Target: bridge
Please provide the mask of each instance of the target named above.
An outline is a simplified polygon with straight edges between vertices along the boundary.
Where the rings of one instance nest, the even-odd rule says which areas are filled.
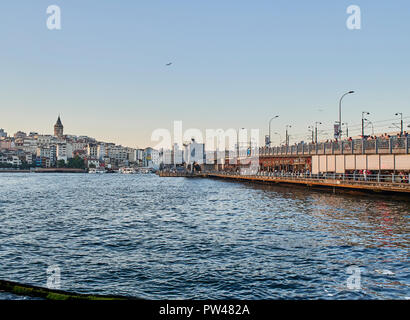
[[[317,174],[321,172],[333,172],[343,174],[350,171],[360,170],[381,171],[410,171],[410,137],[392,137],[388,138],[380,137],[376,139],[357,139],[349,141],[338,141],[306,144],[301,143],[290,146],[270,147],[263,147],[259,149],[260,166],[262,171],[308,171]]]

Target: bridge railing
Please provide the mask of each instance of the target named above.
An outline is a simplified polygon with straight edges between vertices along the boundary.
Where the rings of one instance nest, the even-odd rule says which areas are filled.
[[[259,150],[259,156],[273,156],[278,155],[282,156],[289,155],[312,155],[335,154],[367,154],[390,153],[403,153],[408,154],[410,150],[410,137],[393,137],[389,138],[365,139],[359,139],[317,143],[319,144],[311,143],[301,143],[289,146],[284,145],[276,147],[261,147]]]
[[[278,178],[288,179],[295,180],[331,180],[346,181],[369,183],[392,183],[404,185],[410,185],[410,174],[367,174],[359,173],[347,174],[327,173],[321,174],[301,173],[279,172],[273,172],[261,171],[254,175],[243,173],[235,172],[213,171],[208,174],[214,174],[226,176],[249,177],[264,177],[273,179]]]

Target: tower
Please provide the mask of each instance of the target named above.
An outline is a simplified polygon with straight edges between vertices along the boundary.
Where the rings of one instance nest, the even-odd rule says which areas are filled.
[[[63,128],[64,128],[60,118],[60,116],[59,115],[56,123],[54,126],[54,136],[61,138],[63,135]]]

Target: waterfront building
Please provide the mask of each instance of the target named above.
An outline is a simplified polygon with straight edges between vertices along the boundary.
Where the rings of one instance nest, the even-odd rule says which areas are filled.
[[[26,153],[25,156],[25,160],[27,164],[31,165],[33,162],[33,154],[31,153]]]
[[[144,149],[137,149],[136,152],[136,161],[138,166],[140,167],[144,166],[144,153],[145,155]]]
[[[132,148],[126,148],[127,152],[127,158],[130,163],[137,163],[137,150]]]
[[[87,159],[86,162],[88,168],[92,167],[99,168],[100,166],[100,161],[97,159]]]
[[[8,158],[6,154],[0,153],[0,164],[7,164],[7,160]]]
[[[174,143],[172,151],[172,163],[174,166],[175,167],[178,165],[182,165],[184,161],[184,150],[180,148],[178,144],[176,143]]]
[[[185,157],[185,160],[184,158],[186,164],[191,164],[196,163],[201,165],[205,163],[205,144],[196,142],[193,138],[190,143],[184,145],[185,147],[184,153]]]
[[[121,145],[109,144],[107,148],[107,153],[109,158],[118,165],[119,165],[126,162],[128,156],[126,148],[122,147]]]
[[[144,167],[147,167],[157,169],[159,168],[159,163],[160,165],[159,159],[160,159],[158,151],[150,147],[149,147],[144,150],[144,158],[145,164],[144,162]]]
[[[12,165],[18,167],[16,166],[21,166],[22,164],[22,162],[18,156],[12,155],[14,156],[10,156],[12,157],[8,159],[8,163]]]

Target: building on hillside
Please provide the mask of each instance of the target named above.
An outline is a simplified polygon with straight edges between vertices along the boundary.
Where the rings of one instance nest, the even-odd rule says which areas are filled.
[[[95,159],[99,158],[98,151],[98,145],[93,143],[89,143],[87,146],[87,156],[90,158]]]
[[[64,160],[64,161],[66,164],[68,160],[67,149],[67,144],[65,143],[61,143],[57,144],[56,154],[57,160],[58,161]]]

